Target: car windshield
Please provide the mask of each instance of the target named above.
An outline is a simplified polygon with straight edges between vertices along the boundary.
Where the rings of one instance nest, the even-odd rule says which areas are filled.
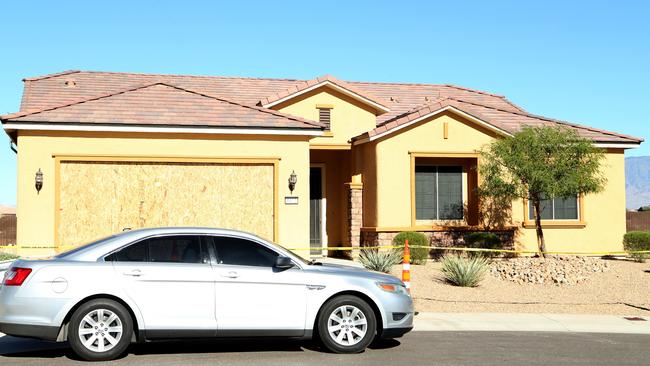
[[[94,241],[84,245],[80,246],[59,254],[54,257],[55,258],[60,259],[64,259],[69,256],[73,255],[85,249],[93,246],[99,243],[110,240],[116,237],[116,235],[110,235],[112,236],[105,237],[101,239]]]

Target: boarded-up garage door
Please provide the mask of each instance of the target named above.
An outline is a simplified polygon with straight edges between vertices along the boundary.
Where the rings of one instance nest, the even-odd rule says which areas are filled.
[[[58,243],[62,245],[76,245],[121,231],[125,228],[134,228],[168,226],[200,226],[230,228],[252,232],[272,241],[274,232],[274,164],[247,164],[112,162],[62,161],[60,167]]]

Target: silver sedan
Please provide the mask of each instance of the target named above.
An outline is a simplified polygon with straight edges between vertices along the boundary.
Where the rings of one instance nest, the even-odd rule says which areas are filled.
[[[79,356],[87,360],[107,360],[116,358],[125,352],[130,343],[162,339],[224,337],[266,337],[318,338],[326,349],[338,353],[355,353],[363,350],[376,338],[398,338],[412,329],[413,303],[402,282],[395,277],[350,266],[307,261],[287,250],[250,234],[230,230],[199,228],[158,228],[129,231],[94,242],[47,260],[17,260],[7,272],[0,286],[0,331],[10,335],[68,342]]]

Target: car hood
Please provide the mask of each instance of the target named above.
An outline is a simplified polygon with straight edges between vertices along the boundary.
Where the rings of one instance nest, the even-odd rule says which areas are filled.
[[[347,276],[360,277],[376,281],[401,284],[401,281],[397,278],[391,275],[379,272],[367,270],[367,269],[354,266],[340,264],[326,263],[319,263],[306,266],[306,270],[316,272],[334,274]]]

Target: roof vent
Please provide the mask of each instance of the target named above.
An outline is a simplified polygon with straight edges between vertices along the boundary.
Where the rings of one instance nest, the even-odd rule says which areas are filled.
[[[76,87],[76,82],[73,80],[66,80],[64,84],[65,84],[66,88],[67,87],[73,88],[71,87]]]

